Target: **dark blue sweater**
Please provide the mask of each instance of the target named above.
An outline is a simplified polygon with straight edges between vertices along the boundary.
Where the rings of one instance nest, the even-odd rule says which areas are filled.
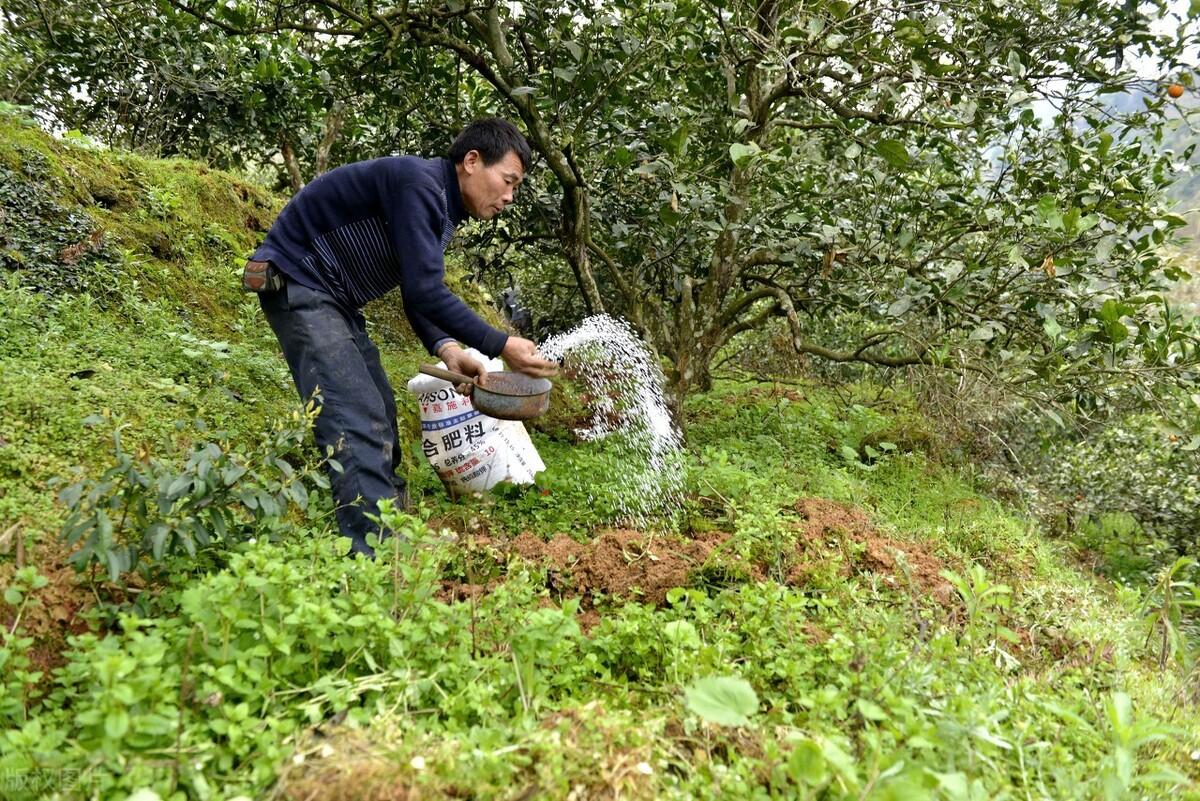
[[[454,337],[492,357],[501,353],[508,335],[486,323],[444,285],[444,250],[465,214],[454,164],[446,158],[424,159],[407,156],[382,158],[345,165],[319,176],[296,194],[279,215],[253,259],[271,261],[290,278],[310,288],[327,293],[354,310],[400,285],[406,314],[416,334],[431,353],[440,341]]]

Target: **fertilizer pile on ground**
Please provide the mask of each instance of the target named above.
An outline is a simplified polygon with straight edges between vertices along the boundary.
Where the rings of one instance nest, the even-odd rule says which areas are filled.
[[[680,434],[672,422],[663,394],[664,375],[653,356],[626,323],[606,315],[590,316],[572,330],[550,337],[540,348],[545,357],[562,362],[564,372],[578,383],[589,398],[590,422],[574,433],[584,440],[603,440],[621,462],[620,474],[613,477],[612,498],[619,519],[627,524],[645,526],[651,519],[671,513],[680,503],[684,482]]]

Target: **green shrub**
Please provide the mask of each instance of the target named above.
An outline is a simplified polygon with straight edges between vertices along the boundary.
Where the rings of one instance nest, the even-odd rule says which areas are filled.
[[[418,706],[429,704],[442,690],[430,677],[440,673],[444,655],[429,643],[446,640],[451,622],[445,608],[432,600],[449,545],[420,522],[381,503],[382,525],[398,534],[379,545],[377,561],[346,559],[346,540],[296,528],[284,543],[257,542],[233,546],[225,570],[198,577],[176,572],[171,586],[146,603],[146,618],[124,613],[114,631],[71,636],[65,665],[56,671],[46,695],[33,703],[8,694],[25,676],[5,669],[0,700],[0,777],[35,776],[68,772],[97,797],[123,797],[139,787],[155,786],[163,797],[180,790],[189,798],[213,798],[214,785],[265,788],[290,752],[295,732],[338,714],[362,725],[378,712],[370,703],[387,691]],[[8,638],[0,660],[13,649]],[[453,686],[454,679],[441,678],[441,686]]]
[[[1200,442],[1175,433],[1159,416],[1135,415],[1117,421],[1083,441],[1055,440],[1049,445],[1033,478],[1041,490],[1066,498],[1076,498],[1072,506],[1081,517],[1123,512],[1131,516],[1153,537],[1167,540],[1180,554],[1195,548],[1200,525]],[[1187,420],[1188,409],[1180,409],[1180,419]]]
[[[290,419],[277,421],[255,446],[248,446],[219,431],[193,444],[181,465],[161,458],[139,458],[122,449],[120,426],[113,434],[114,462],[99,479],[84,479],[63,489],[58,497],[71,511],[60,533],[68,545],[78,546],[69,559],[81,571],[94,564],[107,571],[109,581],[117,582],[130,570],[146,574],[165,559],[185,554],[194,559],[200,552],[270,533],[290,509],[307,510],[311,493],[329,489],[329,483],[318,465],[308,463],[304,449],[316,408],[311,402],[303,412],[295,411]],[[206,435],[204,425],[197,421],[197,434]]]

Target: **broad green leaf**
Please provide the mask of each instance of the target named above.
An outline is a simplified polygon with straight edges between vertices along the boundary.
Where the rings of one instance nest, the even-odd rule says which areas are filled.
[[[1062,230],[1064,226],[1062,215],[1058,209],[1055,196],[1047,194],[1040,198],[1037,207],[1037,211],[1043,222],[1050,228],[1054,230]]]
[[[909,165],[910,160],[910,156],[904,144],[898,140],[888,139],[884,139],[876,144],[876,150],[891,166],[903,169]]]
[[[142,788],[129,795],[126,801],[161,801],[161,795],[150,789]],[[230,801],[236,801],[235,798]]]
[[[754,143],[747,145],[739,143],[732,143],[729,148],[729,153],[734,164],[740,167],[749,163],[752,158],[760,152],[759,147]]]
[[[709,677],[699,680],[685,690],[686,705],[688,710],[710,723],[725,726],[746,726],[751,724],[750,717],[756,713],[758,706],[757,696],[750,684],[743,679],[736,677]]]
[[[811,739],[806,738],[795,745],[788,759],[788,773],[792,779],[811,786],[816,786],[826,783],[828,776],[828,769],[825,757],[820,745]]]
[[[970,801],[967,776],[961,772],[941,773],[929,771],[937,780],[939,789],[943,792],[948,801]]]
[[[922,24],[916,20],[904,19],[897,23],[894,32],[895,38],[907,45],[911,47],[919,47],[925,42],[926,36]]]
[[[869,700],[860,698],[856,702],[857,709],[864,719],[875,721],[882,721],[887,719],[887,714],[880,706]]]
[[[974,329],[970,335],[968,340],[975,341],[989,341],[995,337],[996,332],[994,327],[990,324],[983,324]]]
[[[694,625],[689,621],[669,621],[663,628],[663,633],[667,640],[679,646],[694,648],[699,647],[701,643],[698,633]]]
[[[821,740],[822,753],[826,760],[835,770],[844,781],[853,786],[858,784],[859,780],[853,757],[847,753],[832,740]]]
[[[109,739],[118,740],[124,737],[129,727],[129,714],[123,709],[109,711],[105,718],[105,734]]]

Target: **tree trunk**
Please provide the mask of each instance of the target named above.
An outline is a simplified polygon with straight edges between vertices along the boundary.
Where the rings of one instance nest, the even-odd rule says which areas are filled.
[[[315,175],[320,175],[328,170],[331,150],[339,136],[345,120],[345,104],[341,101],[335,101],[325,116],[323,125],[324,129],[323,135],[316,152],[315,163]]]
[[[605,305],[602,299],[592,270],[588,248],[588,197],[586,188],[577,185],[563,187],[562,226],[561,233],[565,256],[571,267],[583,298],[586,310],[590,314],[605,313]]]
[[[280,131],[280,143],[281,152],[288,175],[290,187],[293,193],[299,192],[303,186],[302,174],[300,168],[295,152],[291,143],[284,132]]]

